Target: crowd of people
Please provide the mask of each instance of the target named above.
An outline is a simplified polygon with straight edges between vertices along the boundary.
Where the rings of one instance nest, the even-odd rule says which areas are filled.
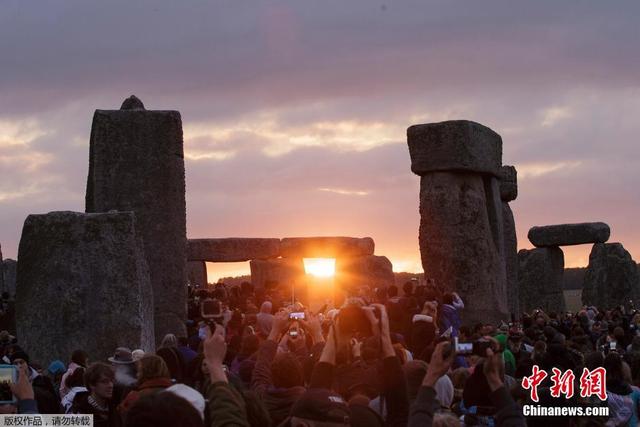
[[[586,306],[577,313],[526,312],[515,322],[462,324],[464,301],[455,293],[442,292],[431,280],[422,286],[411,280],[400,290],[394,286],[353,290],[338,307],[329,302],[317,310],[310,310],[276,284],[256,291],[248,282],[231,288],[221,283],[210,289],[189,289],[189,318],[186,336],[166,335],[156,350],[119,348],[106,361],[92,361],[81,348],[72,353],[67,365],[60,360],[41,365],[31,360],[19,341],[4,331],[0,333],[0,349],[5,362],[18,366],[18,380],[10,386],[17,402],[0,405],[1,413],[46,413],[93,414],[95,426],[445,426],[478,425],[497,426],[550,425],[637,426],[640,400],[640,317],[631,306],[604,310]],[[553,368],[572,373],[577,388],[583,370],[606,369],[606,400],[579,394],[554,396],[550,374],[536,385],[537,400],[523,384],[523,378],[531,377],[534,366],[551,373]],[[608,407],[608,417],[524,417],[522,406],[534,404],[561,407]]]

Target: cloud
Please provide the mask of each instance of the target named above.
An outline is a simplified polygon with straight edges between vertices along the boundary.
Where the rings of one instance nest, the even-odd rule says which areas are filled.
[[[370,192],[368,191],[362,191],[352,190],[337,188],[319,188],[316,190],[327,192],[334,193],[347,196],[366,196],[370,194]]]

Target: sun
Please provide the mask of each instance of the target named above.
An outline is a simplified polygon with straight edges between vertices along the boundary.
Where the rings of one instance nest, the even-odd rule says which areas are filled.
[[[302,261],[304,261],[305,273],[318,277],[333,277],[335,274],[335,258],[306,258]]]

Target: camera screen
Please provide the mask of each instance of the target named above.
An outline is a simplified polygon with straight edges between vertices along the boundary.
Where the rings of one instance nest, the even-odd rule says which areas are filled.
[[[212,300],[206,300],[202,302],[202,315],[205,316],[218,316],[220,313],[220,306],[219,302]]]
[[[290,313],[290,319],[305,319],[305,313],[303,312],[292,312],[294,313]]]
[[[15,369],[11,367],[0,367],[0,401],[5,401],[5,402],[13,400],[13,395],[9,386],[10,384],[14,382]]]
[[[473,343],[458,343],[456,347],[456,352],[460,354],[468,354],[472,353],[473,349]]]

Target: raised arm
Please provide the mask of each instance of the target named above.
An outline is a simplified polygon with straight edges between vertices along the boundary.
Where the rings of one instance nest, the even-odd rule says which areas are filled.
[[[408,427],[431,427],[434,415],[440,406],[436,398],[436,392],[434,387],[439,378],[446,374],[449,370],[455,356],[455,352],[450,342],[441,342],[435,348],[433,353],[420,389],[414,402],[411,408]]]
[[[379,326],[376,330],[379,330],[383,362],[382,371],[382,395],[387,405],[387,414],[386,425],[391,426],[406,426],[408,421],[409,411],[408,386],[400,362],[396,354],[391,340],[389,322],[388,316],[384,305],[378,304],[374,304],[370,308],[378,311],[380,315]],[[375,314],[372,309],[368,315],[374,329],[377,322],[375,322]]]
[[[278,346],[278,341],[281,334],[287,328],[289,321],[289,314],[285,311],[279,311],[274,317],[272,328],[267,339],[260,346],[252,378],[251,389],[260,395],[269,387],[272,385],[271,365],[276,355]]]
[[[211,427],[226,427],[231,426],[250,427],[247,418],[246,409],[244,401],[240,395],[229,383],[223,366],[223,362],[226,354],[227,347],[224,336],[224,328],[217,324],[215,330],[212,334],[210,330],[207,333],[207,338],[204,343],[204,352],[210,376],[211,384],[207,390],[208,407],[211,420]]]

